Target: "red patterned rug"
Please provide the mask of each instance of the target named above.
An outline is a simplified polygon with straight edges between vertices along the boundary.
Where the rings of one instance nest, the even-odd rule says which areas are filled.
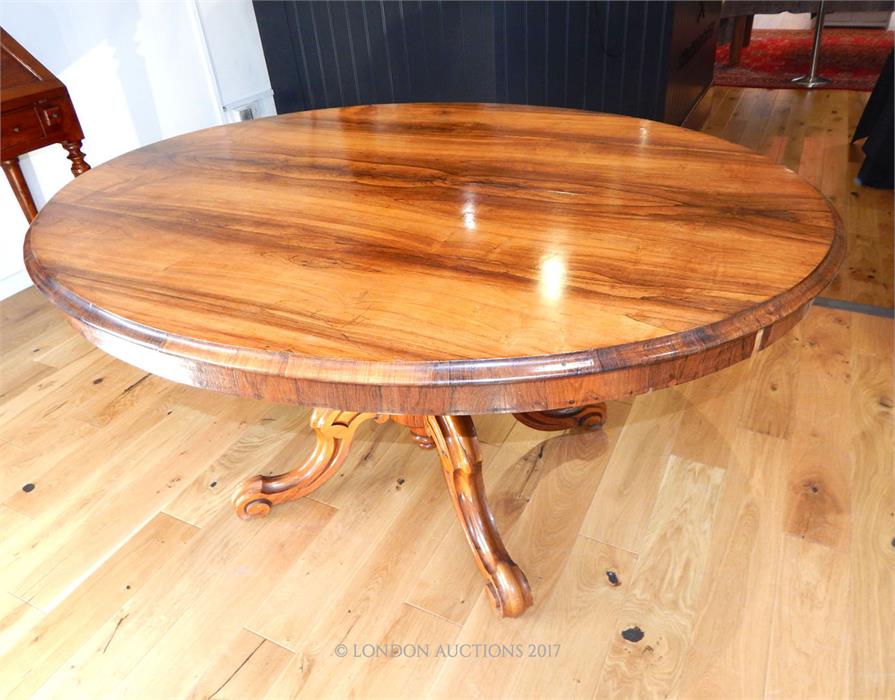
[[[774,88],[797,88],[790,79],[806,74],[809,70],[813,36],[813,30],[754,30],[749,47],[742,48],[740,66],[727,67],[730,44],[718,45],[714,73],[714,84],[724,86]],[[889,53],[893,48],[893,32],[867,29],[824,28],[818,74],[831,79],[832,83],[822,86],[829,89],[872,90]]]

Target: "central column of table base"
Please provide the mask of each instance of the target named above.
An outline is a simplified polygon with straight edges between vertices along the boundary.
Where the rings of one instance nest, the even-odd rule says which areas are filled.
[[[606,418],[607,410],[605,402],[580,407],[514,414],[515,418],[522,423],[531,428],[544,431],[555,431],[576,428],[597,429],[602,427]]]
[[[490,602],[499,616],[514,617],[521,615],[533,602],[530,586],[524,574],[508,554],[497,529],[485,492],[481,456],[474,424],[471,416],[427,416],[413,415],[393,416],[326,409],[313,409],[310,422],[317,438],[316,446],[310,457],[298,468],[281,475],[252,477],[242,484],[234,496],[234,505],[239,516],[247,519],[266,515],[274,505],[297,499],[317,489],[336,473],[347,456],[354,433],[361,424],[371,419],[381,423],[391,419],[409,428],[420,447],[437,450],[446,483],[459,520],[485,583]],[[562,430],[575,427],[597,428],[603,424],[606,412],[604,404],[568,409],[514,414],[519,421],[537,430]]]

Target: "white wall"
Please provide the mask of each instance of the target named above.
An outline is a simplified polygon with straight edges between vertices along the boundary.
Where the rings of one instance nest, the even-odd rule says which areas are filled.
[[[773,14],[759,14],[754,16],[753,29],[771,29],[808,30],[813,29],[812,13],[794,13],[784,12]],[[837,12],[828,14],[827,13],[824,26],[834,26],[839,22],[848,19],[853,26],[865,26],[869,25],[881,27],[887,22],[887,30],[895,30],[895,13],[865,12],[846,13]]]
[[[209,52],[220,103],[226,109],[237,109],[244,104],[252,103],[256,116],[268,116],[276,113],[256,21],[250,0],[200,0],[195,3],[199,17],[199,24]]]
[[[154,141],[233,120],[229,108],[251,103],[258,117],[275,113],[265,62],[250,0],[144,0],[71,2],[24,0],[4,0],[0,5],[0,24],[67,86],[85,134],[83,150],[91,167]],[[30,284],[22,262],[22,244],[27,224],[4,178],[0,182],[0,299]],[[73,177],[62,146],[54,145],[20,158],[38,209]]]

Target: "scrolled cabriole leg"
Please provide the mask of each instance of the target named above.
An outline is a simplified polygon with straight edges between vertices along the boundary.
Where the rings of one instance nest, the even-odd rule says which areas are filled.
[[[428,416],[427,429],[441,462],[446,482],[460,523],[463,528],[477,564],[484,578],[491,605],[500,617],[517,617],[533,604],[529,583],[521,570],[511,559],[496,528],[494,518],[487,501],[483,482],[481,457],[474,425],[471,416]]]
[[[599,403],[575,408],[512,414],[518,421],[531,428],[543,431],[557,431],[580,427],[592,430],[601,428],[605,421],[607,413],[606,403]]]
[[[294,500],[306,495],[317,489],[336,473],[348,454],[354,433],[361,424],[370,419],[382,422],[387,418],[376,414],[324,409],[314,409],[311,415],[310,424],[316,434],[316,446],[310,457],[299,467],[289,472],[274,476],[256,476],[243,482],[233,498],[234,506],[239,517],[247,519],[266,515],[274,505]]]

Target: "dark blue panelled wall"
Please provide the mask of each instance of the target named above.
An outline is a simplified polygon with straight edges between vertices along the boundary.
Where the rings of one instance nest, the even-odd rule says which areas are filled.
[[[357,104],[420,101],[462,101],[505,102],[570,107],[632,115],[680,123],[711,80],[719,8],[717,2],[550,2],[374,1],[320,2],[259,0],[254,6],[278,112]]]

